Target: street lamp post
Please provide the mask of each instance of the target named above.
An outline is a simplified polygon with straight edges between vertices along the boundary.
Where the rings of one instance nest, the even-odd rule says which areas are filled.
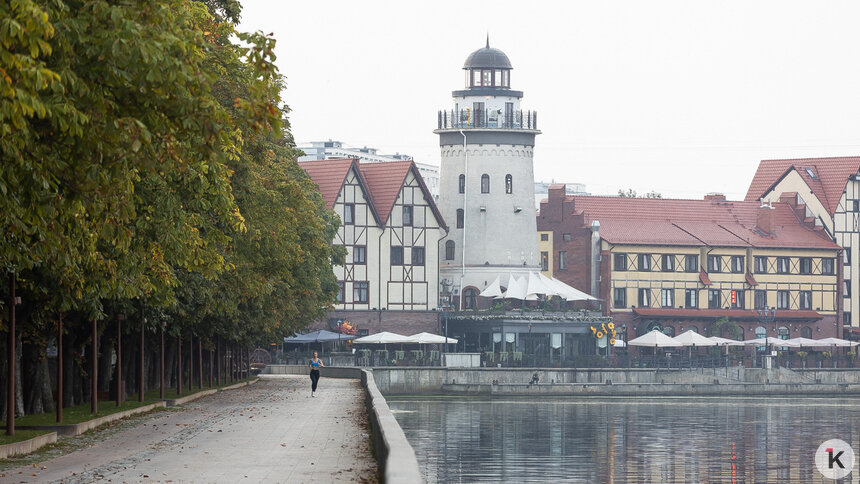
[[[775,319],[775,315],[776,307],[767,308],[766,306],[758,309],[757,314],[757,318],[760,323],[766,325],[772,323]],[[765,368],[765,358],[769,357],[768,352],[769,352],[770,344],[767,343],[768,332],[767,331],[767,326],[765,326],[765,347],[766,351],[762,361],[762,367]]]

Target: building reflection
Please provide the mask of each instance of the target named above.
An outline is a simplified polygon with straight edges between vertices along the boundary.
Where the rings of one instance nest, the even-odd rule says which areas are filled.
[[[391,399],[390,404],[416,452],[426,482],[530,482],[558,481],[571,482],[725,482],[748,483],[773,482],[828,483],[814,468],[814,453],[821,441],[839,437],[860,451],[860,437],[855,429],[860,428],[860,406],[849,400],[817,399],[627,399],[597,400],[555,399],[547,401],[450,399],[403,400]],[[854,474],[842,482],[860,482]]]

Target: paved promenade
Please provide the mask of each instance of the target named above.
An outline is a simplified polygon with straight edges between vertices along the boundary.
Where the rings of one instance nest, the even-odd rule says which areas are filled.
[[[300,483],[323,482],[377,482],[377,465],[371,454],[363,390],[357,380],[322,378],[315,398],[311,398],[309,377],[266,376],[254,385],[202,398],[183,407],[155,414],[102,439],[97,438],[92,446],[22,468],[8,469],[0,462],[4,477],[1,482],[43,482],[88,483],[96,480],[104,482],[192,482],[196,483],[279,482]]]

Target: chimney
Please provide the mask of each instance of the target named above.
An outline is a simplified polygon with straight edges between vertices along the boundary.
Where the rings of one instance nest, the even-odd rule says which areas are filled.
[[[757,211],[756,227],[760,230],[769,234],[773,232],[774,226],[774,208],[771,203],[765,204],[762,199],[761,205]]]
[[[548,188],[548,200],[564,199],[566,195],[566,186],[563,184],[551,184]]]
[[[709,193],[704,196],[704,200],[713,202],[717,202],[726,201],[726,197],[724,194],[715,192],[710,192],[712,193]]]

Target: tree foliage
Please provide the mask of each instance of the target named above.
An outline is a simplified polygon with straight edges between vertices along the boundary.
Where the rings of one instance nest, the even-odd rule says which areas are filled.
[[[84,321],[117,313],[137,314],[144,303],[152,326],[166,321],[171,331],[250,342],[292,332],[321,316],[333,301],[338,287],[330,267],[344,256],[331,243],[340,220],[326,208],[313,183],[295,162],[295,149],[280,96],[284,81],[274,64],[274,38],[235,31],[242,8],[236,0],[142,0],[132,1],[16,0],[0,3],[0,240],[0,265],[17,277],[27,306],[22,308],[24,335],[44,334],[59,313],[67,314],[70,331],[82,330]],[[2,278],[0,291],[8,292],[8,278]]]

